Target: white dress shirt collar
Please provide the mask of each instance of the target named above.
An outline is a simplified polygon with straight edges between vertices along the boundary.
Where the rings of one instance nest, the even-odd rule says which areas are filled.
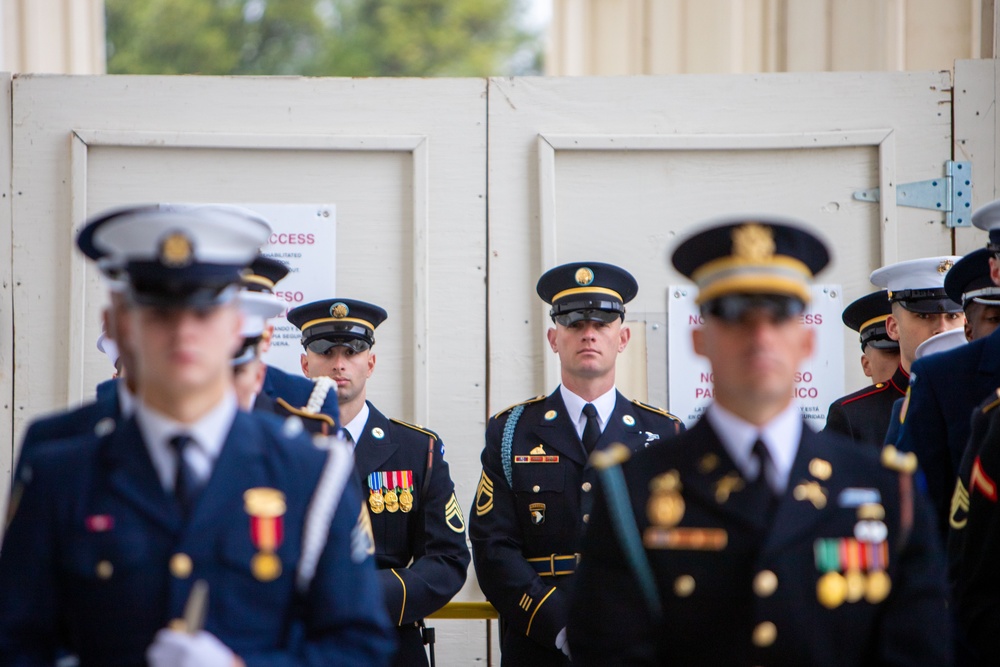
[[[358,443],[364,432],[366,424],[370,414],[370,410],[367,401],[365,401],[360,411],[344,428],[350,435],[353,440],[354,447]]]
[[[140,398],[135,401],[135,417],[146,447],[158,476],[165,489],[172,492],[176,474],[176,459],[168,440],[177,435],[186,434],[192,438],[194,446],[188,446],[184,452],[184,457],[199,482],[204,482],[209,478],[230,431],[237,412],[237,399],[234,391],[226,392],[222,401],[203,417],[193,424],[185,424],[175,421],[145,404]]]
[[[583,408],[588,402],[568,389],[564,385],[560,385],[559,389],[570,420],[575,426],[578,437],[582,438],[583,431],[586,425],[586,417],[583,413]],[[599,424],[602,434],[615,408],[617,394],[616,387],[612,386],[610,390],[591,402],[597,410]]]
[[[778,493],[783,493],[788,483],[788,478],[801,440],[803,423],[798,402],[792,401],[787,408],[762,427],[755,426],[715,403],[710,404],[706,412],[706,417],[732,459],[747,479],[756,479],[758,472],[758,459],[752,455],[752,448],[758,437],[765,443],[774,465],[773,470],[769,470],[768,483]]]
[[[134,396],[128,388],[124,379],[120,379],[115,383],[118,396],[120,414],[122,418],[127,419],[131,417],[135,409],[136,400]]]

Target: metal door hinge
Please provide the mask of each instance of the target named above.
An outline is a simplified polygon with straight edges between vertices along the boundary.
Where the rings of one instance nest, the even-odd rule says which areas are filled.
[[[945,224],[950,228],[971,226],[971,199],[972,195],[971,162],[945,161],[946,175],[941,178],[896,185],[896,204],[902,206],[942,211],[946,214]],[[874,202],[880,201],[880,191],[877,187],[872,189],[856,191],[852,194],[855,200]]]

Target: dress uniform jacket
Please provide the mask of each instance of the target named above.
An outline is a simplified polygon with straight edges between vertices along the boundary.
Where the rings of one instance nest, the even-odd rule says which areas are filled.
[[[18,471],[35,450],[38,443],[59,440],[92,432],[97,424],[105,419],[119,420],[121,412],[117,384],[124,380],[108,380],[98,385],[95,400],[70,411],[65,411],[40,418],[30,424],[23,438],[17,465]]]
[[[974,409],[991,394],[1000,382],[1000,330],[990,335],[954,349],[917,360],[912,366],[910,394],[899,436],[898,449],[915,452],[926,479],[927,490],[936,511],[942,538],[947,535],[951,499],[960,462],[970,435],[970,420]]]
[[[79,657],[81,666],[144,665],[144,653],[158,630],[182,615],[194,581],[205,580],[210,588],[205,627],[252,667],[256,665],[369,665],[387,662],[394,643],[369,550],[370,538],[362,528],[358,486],[351,475],[330,524],[329,534],[308,587],[298,594],[295,581],[303,544],[304,519],[328,457],[305,436],[285,438],[280,420],[237,412],[231,430],[190,518],[185,520],[174,497],[163,489],[134,419],[125,420],[112,434],[85,436],[40,448],[15,483],[24,485],[0,555],[0,665],[51,664],[53,647],[64,647]],[[271,553],[279,559],[280,568],[254,569],[254,559],[265,550],[253,537],[256,518],[244,493],[253,487],[281,491],[284,501]],[[300,632],[302,640],[290,646],[291,631]]]
[[[485,597],[499,610],[503,624],[501,646],[504,665],[558,665],[567,662],[562,652],[555,648],[556,636],[568,621],[569,595],[584,527],[592,507],[591,489],[596,477],[558,390],[547,397],[540,397],[525,404],[513,430],[508,457],[503,456],[505,426],[521,406],[514,406],[493,417],[487,426],[485,447],[482,456],[483,469],[470,522],[470,535],[477,576]],[[598,451],[620,441],[635,451],[673,436],[684,427],[676,418],[660,410],[629,401],[618,392],[614,409],[597,444]],[[510,483],[504,469],[509,465]]]
[[[622,467],[634,513],[663,608],[663,622],[654,625],[611,525],[602,485],[586,540],[570,614],[569,641],[575,664],[779,665],[820,667],[830,665],[950,665],[943,552],[933,531],[927,500],[912,492],[912,476],[884,466],[873,452],[861,450],[840,436],[813,432],[805,425],[787,485],[770,522],[745,495],[752,492],[710,424],[705,419],[665,446],[638,453]],[[676,475],[673,487],[660,484],[665,474]]]
[[[892,378],[885,382],[880,382],[843,397],[832,403],[829,409],[825,430],[843,435],[858,443],[866,443],[877,449],[881,448],[889,429],[893,403],[898,399],[904,397],[909,383],[909,376],[899,365]]]
[[[997,563],[1000,552],[1000,513],[996,480],[1000,479],[1000,414],[998,394],[994,394],[974,412],[972,434],[958,473],[949,515],[948,562],[956,613],[964,639],[981,659],[970,664],[997,664],[997,638],[1000,634],[1000,601],[997,596],[1000,585],[1000,574]]]
[[[355,447],[355,466],[367,496],[372,499],[377,489],[381,504],[369,501],[368,505],[375,543],[375,560],[391,621],[398,626],[399,651],[393,665],[428,664],[419,629],[415,623],[448,603],[465,583],[470,556],[465,537],[465,523],[444,456],[444,445],[435,433],[398,421],[388,419],[369,402],[369,413],[364,432]],[[395,512],[385,500],[389,487],[381,484],[407,472],[412,503],[409,511],[397,500]],[[433,457],[426,494],[424,488],[428,467],[428,453]]]

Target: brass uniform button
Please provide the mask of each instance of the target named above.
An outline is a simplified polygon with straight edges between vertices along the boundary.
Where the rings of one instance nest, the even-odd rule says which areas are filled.
[[[772,645],[776,639],[777,631],[775,624],[769,621],[765,621],[757,625],[753,631],[752,640],[754,645],[761,648],[767,647]]]
[[[777,588],[778,584],[778,579],[775,573],[769,570],[763,570],[758,572],[753,581],[753,590],[758,597],[765,598],[771,596]]]
[[[540,490],[540,486],[538,485],[534,485],[532,489],[533,492],[538,493]]]
[[[695,579],[690,575],[681,575],[674,581],[674,592],[679,597],[688,597],[694,592],[696,585]]]
[[[169,562],[169,570],[174,577],[181,579],[186,579],[191,575],[193,568],[193,563],[190,557],[184,553],[176,553],[171,558]]]
[[[584,523],[589,523],[590,514],[584,514],[582,518]]]
[[[110,579],[113,573],[113,567],[112,563],[106,560],[98,562],[95,569],[97,575],[100,579],[105,580]]]
[[[592,488],[592,484],[589,482],[584,482],[581,487],[584,492],[590,492]]]

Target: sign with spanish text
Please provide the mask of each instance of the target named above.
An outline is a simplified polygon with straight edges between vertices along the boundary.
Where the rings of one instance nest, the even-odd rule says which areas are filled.
[[[812,302],[800,317],[803,324],[815,330],[816,344],[812,358],[804,362],[796,374],[793,392],[805,420],[816,432],[825,426],[829,405],[844,394],[844,352],[841,289],[839,285],[813,285]],[[697,290],[693,285],[670,286],[667,296],[668,330],[668,393],[669,411],[683,420],[689,426],[699,419],[714,397],[714,378],[708,360],[694,353],[691,331],[704,324],[695,301]]]
[[[334,204],[240,204],[264,217],[273,227],[268,244],[262,248],[262,254],[287,265],[290,273],[274,287],[275,296],[287,303],[287,310],[314,301],[336,296],[336,210]],[[264,356],[265,362],[295,375],[302,375],[300,357],[302,351],[300,330],[288,323],[283,313],[272,320],[274,328],[270,349]]]

